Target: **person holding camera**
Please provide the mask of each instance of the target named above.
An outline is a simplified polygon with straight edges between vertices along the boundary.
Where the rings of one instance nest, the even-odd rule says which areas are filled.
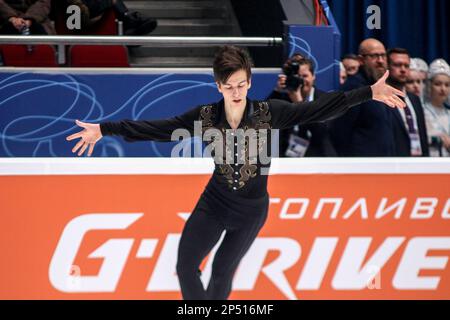
[[[292,128],[279,131],[279,157],[329,157],[338,156],[331,142],[328,131],[328,126],[327,122],[319,122],[301,126],[297,124]],[[289,59],[285,63],[283,67],[283,73],[278,76],[277,86],[267,99],[278,99],[295,103],[304,101],[309,102],[316,100],[324,93],[314,87],[315,77],[313,62],[299,54],[295,54]]]
[[[52,23],[49,17],[51,6],[51,0],[0,0],[0,34],[22,34],[26,35],[33,34],[54,34],[56,33]]]

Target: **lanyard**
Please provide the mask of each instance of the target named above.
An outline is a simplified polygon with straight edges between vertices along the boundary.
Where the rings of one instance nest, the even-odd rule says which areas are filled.
[[[407,94],[404,99],[405,102],[407,106],[399,112],[401,113],[405,127],[410,134],[412,129],[414,134],[418,132],[418,128],[416,115],[414,107],[412,104],[411,100],[409,98]],[[411,128],[409,127],[412,126]]]

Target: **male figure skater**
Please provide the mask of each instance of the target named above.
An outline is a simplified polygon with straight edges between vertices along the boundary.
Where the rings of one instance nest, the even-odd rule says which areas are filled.
[[[263,146],[269,142],[258,133],[263,130],[284,129],[293,126],[329,120],[343,114],[352,106],[373,99],[383,102],[392,107],[404,107],[404,102],[397,96],[405,96],[402,92],[385,84],[388,72],[374,85],[347,92],[336,92],[325,94],[315,101],[292,103],[280,100],[254,101],[247,99],[247,93],[251,86],[251,61],[246,52],[234,46],[224,46],[218,52],[213,65],[214,75],[218,90],[224,96],[220,102],[196,107],[181,115],[165,120],[104,122],[96,124],[75,121],[83,130],[69,136],[67,140],[80,139],[73,149],[80,157],[88,148],[88,156],[92,155],[95,143],[106,135],[120,135],[128,141],[153,140],[158,141],[171,141],[171,135],[174,130],[182,128],[194,132],[194,121],[201,121],[203,130],[213,129],[223,135],[223,139],[218,139],[222,144],[216,144],[215,169],[211,178],[184,227],[178,249],[177,271],[183,299],[227,299],[232,289],[232,279],[240,261],[250,247],[267,218],[269,199],[267,191],[267,174],[261,174],[261,169],[267,168],[270,164],[261,162],[258,156],[255,162],[247,139],[239,139],[239,129],[252,131]],[[206,291],[201,283],[199,266],[218,241],[224,229],[226,234],[214,258],[211,278]],[[225,155],[221,155],[220,149],[225,150]]]

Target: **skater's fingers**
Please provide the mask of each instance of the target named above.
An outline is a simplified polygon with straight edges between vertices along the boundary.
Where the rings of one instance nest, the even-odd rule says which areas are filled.
[[[386,71],[385,73],[379,81],[384,82],[386,81],[389,76],[389,71]]]
[[[86,128],[87,123],[77,120],[75,120],[76,124],[81,127]]]
[[[386,98],[384,102],[390,107],[393,108],[395,108],[396,104],[395,106],[395,101],[391,98]]]
[[[394,100],[397,107],[403,108],[407,105],[406,104],[403,100],[398,97],[399,96],[394,95],[393,97],[393,101]]]
[[[82,132],[84,131],[80,131],[80,132],[73,134],[67,137],[66,140],[70,141],[74,139],[78,138],[82,136]]]
[[[78,153],[78,156],[81,156],[85,151],[89,145],[88,143],[84,143],[81,149]]]
[[[391,86],[388,87],[392,90],[392,93],[397,96],[404,97],[406,96],[404,92],[394,88]]]
[[[72,150],[72,153],[75,153],[84,143],[83,139],[82,141],[81,139],[75,146]]]
[[[90,143],[89,145],[88,156],[90,157],[92,155],[94,148],[95,143]]]

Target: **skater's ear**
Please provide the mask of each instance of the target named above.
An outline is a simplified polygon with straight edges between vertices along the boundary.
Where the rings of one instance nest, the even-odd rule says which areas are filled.
[[[216,85],[219,92],[222,93],[223,93],[222,90],[221,83],[218,81],[216,81]]]

